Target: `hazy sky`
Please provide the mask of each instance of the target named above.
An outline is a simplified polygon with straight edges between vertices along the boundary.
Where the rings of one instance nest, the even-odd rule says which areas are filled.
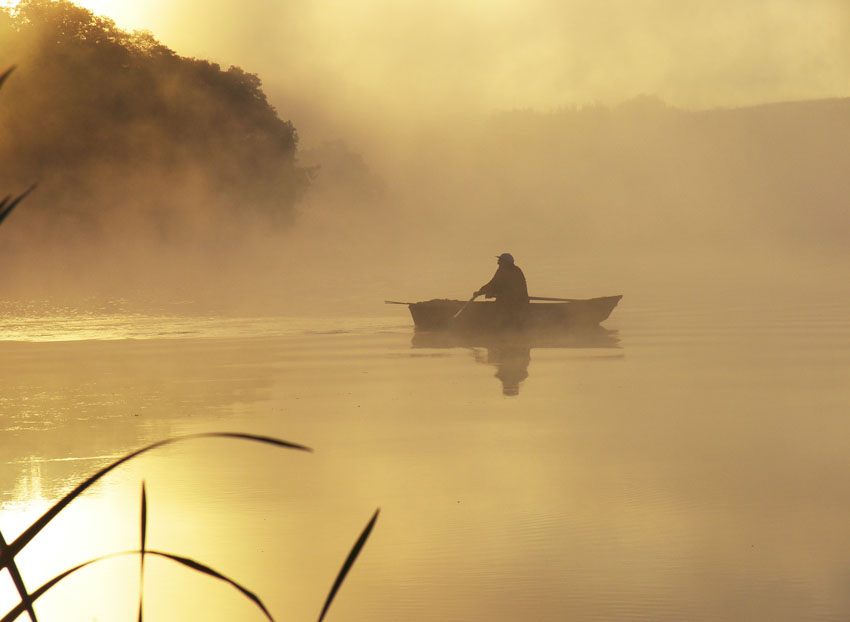
[[[548,109],[591,102],[611,103],[643,94],[654,94],[674,105],[696,108],[743,105],[770,101],[850,95],[850,2],[846,0],[434,0],[416,2],[400,0],[241,0],[78,0],[80,4],[113,18],[122,28],[148,30],[180,54],[207,58],[259,74],[279,108],[286,95],[296,118],[300,108],[310,108],[313,115],[338,118],[343,110],[375,119],[412,118],[446,113],[518,108]]]
[[[475,286],[492,270],[492,255],[509,249],[534,273],[539,292],[568,292],[577,297],[622,291],[640,275],[666,270],[672,283],[692,272],[726,275],[757,262],[751,256],[730,254],[729,248],[762,255],[772,274],[778,252],[834,257],[844,252],[844,154],[839,114],[815,107],[787,114],[790,135],[776,151],[776,140],[719,123],[727,133],[716,137],[696,127],[685,136],[644,127],[624,116],[615,132],[595,136],[570,130],[567,118],[543,120],[562,131],[560,140],[536,134],[514,146],[510,124],[474,123],[476,113],[523,108],[545,111],[596,102],[614,104],[641,95],[655,95],[673,105],[689,108],[730,107],[780,101],[850,96],[850,0],[286,0],[77,0],[127,30],[146,30],[181,55],[203,58],[258,74],[281,117],[293,122],[302,139],[300,156],[306,158],[324,139],[341,139],[386,186],[386,193],[363,203],[376,210],[367,219],[360,204],[343,194],[309,195],[300,224],[301,241],[285,248],[294,261],[325,268],[320,279],[307,273],[302,291],[313,293],[319,280],[335,295],[347,287],[343,277],[348,257],[373,257],[377,264],[392,256],[398,275],[379,265],[388,293],[417,273],[415,297],[449,295],[447,275],[460,257],[483,257],[487,263],[457,277],[459,292]],[[696,266],[689,251],[697,243],[708,245],[705,265]],[[334,169],[321,159],[327,187],[334,188]],[[659,246],[653,270],[638,264]],[[582,270],[560,268],[582,255]],[[794,271],[809,275],[808,265],[794,258]],[[775,116],[760,127],[780,128]],[[717,270],[717,258],[727,258],[725,271]],[[603,254],[585,261],[598,247]],[[281,252],[272,240],[269,253]],[[329,246],[345,252],[328,255]]]

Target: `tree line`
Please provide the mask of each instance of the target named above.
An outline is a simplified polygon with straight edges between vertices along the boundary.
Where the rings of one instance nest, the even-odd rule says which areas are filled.
[[[106,230],[123,221],[161,236],[180,235],[201,218],[236,224],[246,219],[283,226],[294,218],[298,199],[309,184],[309,171],[296,163],[298,135],[291,122],[282,120],[263,92],[260,78],[237,67],[222,68],[213,62],[179,56],[148,33],[126,33],[109,20],[65,0],[23,0],[15,7],[0,8],[0,60],[4,68],[16,65],[14,75],[7,80],[0,106],[0,188],[16,187],[24,180],[39,180],[40,190],[27,201],[28,224],[44,231],[70,229],[83,235]]]

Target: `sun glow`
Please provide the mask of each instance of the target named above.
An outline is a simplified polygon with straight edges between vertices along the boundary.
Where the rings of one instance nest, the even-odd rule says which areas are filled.
[[[149,27],[144,24],[150,10],[148,3],[132,2],[128,0],[73,0],[73,4],[86,8],[96,15],[113,20],[120,28],[128,30],[144,30]],[[0,0],[0,7],[16,8],[21,0]]]
[[[54,577],[80,563],[107,553],[133,548],[133,532],[121,530],[119,522],[111,519],[123,509],[110,496],[101,492],[81,499],[60,515],[56,525],[50,525],[16,556],[16,564],[30,593]],[[64,580],[36,603],[35,607],[41,616],[59,619],[68,611],[95,611],[101,615],[130,606],[134,602],[138,581],[138,562],[129,558],[123,561],[99,563]],[[10,541],[19,535],[51,506],[54,502],[38,497],[0,506],[4,536]],[[0,581],[0,614],[9,611],[21,600],[11,580]],[[91,585],[109,585],[109,589],[99,593],[91,589]]]
[[[146,3],[131,2],[124,0],[76,0],[75,3],[90,10],[96,15],[112,19],[120,27],[131,30],[142,28],[138,24],[139,17],[143,14],[143,9],[140,7]]]

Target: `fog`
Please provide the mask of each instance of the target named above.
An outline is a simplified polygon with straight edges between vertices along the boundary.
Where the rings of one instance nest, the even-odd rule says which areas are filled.
[[[755,292],[806,295],[833,291],[849,277],[846,164],[850,163],[850,84],[850,8],[845,2],[645,2],[638,4],[593,1],[465,3],[329,2],[92,2],[82,4],[114,19],[120,28],[146,30],[179,55],[201,58],[257,74],[272,106],[298,131],[297,166],[310,173],[312,187],[298,198],[293,225],[273,228],[260,220],[232,216],[245,194],[220,198],[190,161],[176,179],[163,178],[162,168],[134,168],[133,197],[151,188],[184,207],[163,217],[182,221],[179,235],[154,236],[143,211],[110,206],[120,216],[69,232],[45,237],[34,234],[39,202],[60,192],[50,179],[4,223],[6,291],[18,296],[129,296],[243,311],[383,313],[382,299],[465,298],[492,275],[495,255],[509,250],[526,272],[532,295],[578,297],[623,293],[635,301],[682,296],[710,300]],[[256,179],[256,165],[231,161],[240,178]],[[114,168],[80,175],[112,186]],[[122,189],[92,195],[133,206]],[[0,102],[16,97],[14,75],[0,94]],[[27,59],[1,59],[25,74]],[[21,191],[36,179],[26,178],[8,192]]]
[[[405,121],[412,117],[530,107],[546,109],[571,104],[614,103],[643,94],[654,94],[673,105],[694,108],[748,105],[773,101],[846,95],[850,50],[850,7],[840,0],[759,0],[743,3],[726,0],[699,0],[685,4],[666,0],[648,0],[638,3],[600,0],[397,3],[390,0],[264,2],[248,0],[244,3],[152,0],[141,5],[124,0],[87,0],[81,3],[113,17],[125,29],[147,29],[178,52],[242,66],[261,74],[272,93],[287,87],[300,102],[287,102],[287,114],[296,114],[292,106],[301,102],[317,113],[326,112],[344,126],[371,110],[373,119]],[[301,128],[305,120],[294,118]]]

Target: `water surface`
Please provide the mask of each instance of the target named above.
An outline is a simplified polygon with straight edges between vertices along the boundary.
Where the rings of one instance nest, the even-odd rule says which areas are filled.
[[[169,436],[206,431],[235,431],[269,435],[311,446],[311,454],[231,441],[195,440],[157,450],[121,467],[70,505],[18,558],[21,573],[31,589],[78,562],[110,552],[138,548],[140,485],[145,480],[150,515],[148,546],[197,559],[244,583],[261,597],[277,620],[314,620],[344,556],[377,506],[382,510],[376,529],[330,612],[329,619],[360,620],[845,620],[850,616],[847,582],[850,575],[850,388],[850,304],[746,306],[709,313],[697,306],[630,305],[627,297],[605,325],[614,332],[603,342],[511,349],[501,344],[467,347],[416,340],[406,314],[365,318],[253,318],[102,312],[7,310],[0,322],[0,465],[0,529],[9,541],[77,482],[124,453]],[[160,560],[147,561],[145,611],[150,620],[261,620],[264,616],[231,587]],[[39,620],[135,619],[139,584],[137,558],[101,562],[65,580],[38,603]],[[0,573],[0,609],[7,610],[17,601],[7,572]]]

